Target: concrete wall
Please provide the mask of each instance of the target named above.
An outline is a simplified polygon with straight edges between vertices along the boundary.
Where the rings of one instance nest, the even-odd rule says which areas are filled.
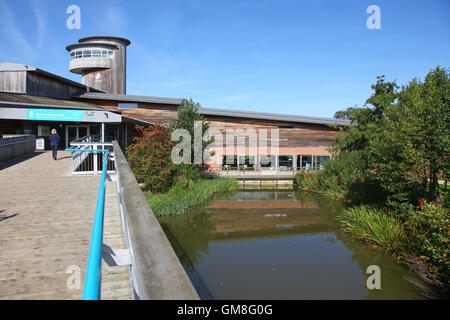
[[[35,148],[35,135],[23,135],[22,136],[10,137],[0,139],[0,163],[22,156],[26,154],[34,152]]]
[[[132,272],[137,278],[132,280],[134,289],[140,299],[149,300],[198,300],[199,296],[174,251],[151,208],[139,186],[135,177],[130,168],[124,155],[117,142],[113,141],[119,192],[119,196],[127,233],[127,240],[132,258]]]

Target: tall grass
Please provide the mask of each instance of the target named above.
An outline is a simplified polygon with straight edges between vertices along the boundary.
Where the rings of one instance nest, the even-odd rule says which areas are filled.
[[[402,223],[395,218],[386,214],[382,211],[376,208],[365,205],[344,209],[341,213],[337,215],[336,219],[341,225],[344,231],[349,232],[359,238],[366,240],[383,248],[392,250],[394,253],[398,253],[405,249],[404,247],[407,242],[407,236]]]
[[[156,195],[147,195],[147,199],[155,214],[159,216],[174,214],[183,214],[191,207],[202,203],[210,198],[215,193],[237,188],[239,183],[233,179],[214,179],[210,180],[200,179],[202,180],[192,181],[191,180],[178,182],[168,193]]]

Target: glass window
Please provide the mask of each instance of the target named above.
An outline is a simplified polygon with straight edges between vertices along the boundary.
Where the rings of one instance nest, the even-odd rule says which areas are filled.
[[[302,169],[307,170],[312,170],[313,168],[312,156],[310,155],[302,155],[301,158],[301,165]]]
[[[92,53],[92,57],[101,57],[101,51],[99,50],[93,50]]]
[[[113,51],[108,51],[108,57],[111,58],[113,57]]]
[[[91,57],[91,50],[84,50],[83,53],[83,58],[87,57]]]
[[[243,156],[239,156],[239,169],[244,171],[249,170],[255,170],[256,166],[256,161],[255,156],[250,156],[247,155]]]
[[[222,170],[237,170],[238,166],[238,160],[237,155],[226,155],[222,156],[222,161],[221,166],[222,164]]]
[[[275,156],[269,155],[262,155],[264,156],[260,156],[260,166],[261,170],[273,170],[275,169],[276,161]]]
[[[318,156],[316,157],[317,165],[317,169],[321,170],[324,169],[325,163],[331,159],[331,156],[329,155],[325,155],[327,156]]]
[[[75,57],[75,52],[71,52],[70,55],[72,61]]]
[[[289,155],[285,156],[279,156],[279,170],[282,171],[289,171],[293,169],[293,157],[292,155]]]
[[[82,56],[82,51],[76,51],[76,58],[81,58]]]
[[[106,58],[108,56],[108,52],[105,50],[103,50],[102,53],[102,57]]]
[[[138,104],[136,103],[118,103],[118,109],[136,109],[138,108]]]

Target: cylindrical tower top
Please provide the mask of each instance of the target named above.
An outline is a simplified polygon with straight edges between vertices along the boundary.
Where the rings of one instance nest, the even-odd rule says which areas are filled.
[[[126,46],[130,45],[131,43],[131,41],[125,38],[120,37],[108,36],[92,36],[88,37],[80,38],[79,43],[96,41],[100,41],[105,40],[103,41],[121,42]]]
[[[80,39],[77,43],[67,46],[66,50],[70,52],[71,61],[70,62],[70,71],[82,75],[82,83],[86,85],[107,93],[118,94],[126,94],[126,47],[131,43],[128,39],[110,36],[93,36]]]

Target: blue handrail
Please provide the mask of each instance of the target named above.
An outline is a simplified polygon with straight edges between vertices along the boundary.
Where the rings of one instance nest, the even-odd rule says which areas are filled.
[[[77,149],[65,149],[69,151],[104,152],[103,165],[99,189],[95,214],[93,227],[90,245],[88,262],[87,266],[83,296],[83,300],[100,300],[101,270],[102,247],[103,239],[103,228],[104,216],[105,194],[105,183],[109,150]]]

